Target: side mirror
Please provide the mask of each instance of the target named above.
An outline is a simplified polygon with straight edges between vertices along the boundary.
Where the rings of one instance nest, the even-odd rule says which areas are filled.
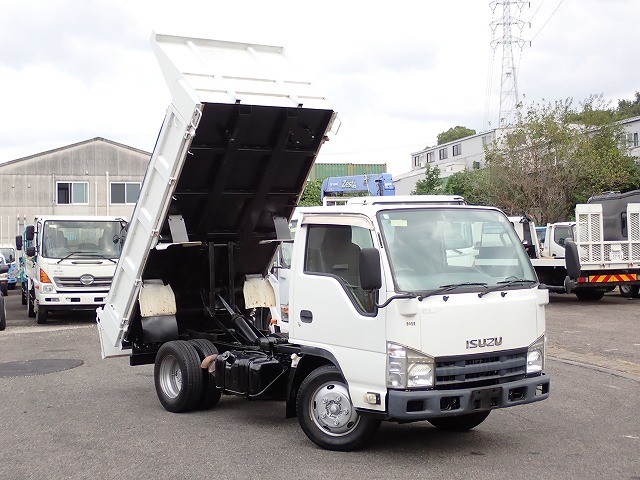
[[[25,230],[25,237],[27,241],[33,241],[34,237],[34,231],[35,233],[34,226],[32,225],[28,225]]]
[[[363,290],[368,291],[372,291],[380,289],[382,285],[380,258],[380,254],[378,250],[374,248],[365,248],[361,250],[359,257],[359,268],[360,284]]]
[[[22,249],[23,243],[21,234],[15,237],[16,250],[21,251]]]
[[[36,250],[35,247],[31,246],[32,247],[27,247],[25,253],[26,251],[26,255],[32,257],[36,254]]]
[[[568,275],[570,279],[574,280],[578,278],[580,274],[581,269],[578,248],[575,242],[569,239],[565,243],[565,264]]]

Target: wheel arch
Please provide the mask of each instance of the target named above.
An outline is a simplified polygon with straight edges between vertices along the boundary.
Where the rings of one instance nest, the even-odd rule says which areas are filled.
[[[344,375],[336,358],[331,352],[321,348],[313,347],[303,346],[298,355],[301,357],[296,366],[293,373],[290,377],[287,389],[286,406],[286,418],[294,418],[297,414],[296,403],[296,399],[300,385],[309,374],[316,369],[325,365],[334,365],[344,379]]]

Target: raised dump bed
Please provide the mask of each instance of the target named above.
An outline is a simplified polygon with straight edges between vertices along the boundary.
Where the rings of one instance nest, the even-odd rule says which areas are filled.
[[[279,47],[153,34],[152,43],[172,98],[146,173],[138,202],[133,213],[123,251],[105,307],[98,310],[98,322],[103,356],[130,355],[133,344],[149,340],[165,327],[150,327],[179,312],[181,330],[207,320],[206,312],[220,307],[218,297],[224,291],[231,306],[243,306],[242,286],[247,275],[266,275],[277,245],[273,240],[288,233],[287,222],[296,206],[315,158],[332,125],[335,113],[323,97],[294,71]],[[141,314],[137,299],[144,284],[168,284],[175,296],[175,305],[170,302],[164,311]],[[144,355],[146,349],[139,344],[139,354]],[[159,305],[167,297],[160,293]],[[167,329],[175,329],[174,321]]]

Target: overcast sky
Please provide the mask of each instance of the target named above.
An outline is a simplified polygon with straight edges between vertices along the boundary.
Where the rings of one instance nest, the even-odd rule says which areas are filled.
[[[497,126],[502,55],[501,46],[493,53],[491,22],[500,20],[503,6],[497,5],[493,13],[490,0],[396,0],[392,2],[331,1],[197,0],[0,0],[0,163],[101,136],[148,152],[152,150],[170,98],[149,43],[151,32],[282,45],[291,61],[299,65],[324,92],[342,120],[339,132],[322,149],[319,162],[385,163],[394,175],[410,170],[411,153],[436,143],[437,134],[459,124],[480,131]],[[518,92],[525,102],[573,98],[576,104],[593,94],[602,94],[614,107],[619,99],[631,99],[640,88],[637,29],[640,2],[636,0],[533,0],[520,11],[512,7],[516,16],[532,26],[511,33],[533,43],[522,50],[515,45],[513,52],[518,69]]]

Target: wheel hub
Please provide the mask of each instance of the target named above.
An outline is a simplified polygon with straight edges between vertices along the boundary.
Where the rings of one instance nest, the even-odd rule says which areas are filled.
[[[311,410],[314,420],[318,426],[330,434],[339,435],[343,435],[351,431],[357,424],[359,417],[352,405],[350,401],[346,387],[342,385],[332,383],[324,385],[318,389],[312,399],[312,406]]]

